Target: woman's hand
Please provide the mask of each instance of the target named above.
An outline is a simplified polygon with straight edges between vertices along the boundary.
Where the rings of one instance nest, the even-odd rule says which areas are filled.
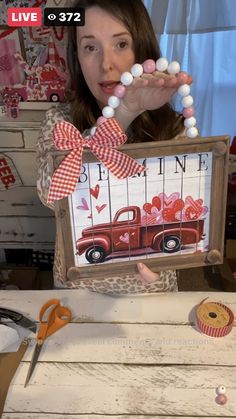
[[[135,79],[131,86],[126,87],[126,92],[124,97],[121,101],[121,103],[116,112],[116,118],[125,131],[135,118],[146,110],[155,110],[170,102],[171,98],[176,92],[179,87],[184,83],[191,84],[192,78],[186,73],[182,72],[175,76],[156,71],[151,74],[144,74],[140,77]]]
[[[137,273],[137,279],[141,279],[144,284],[150,284],[159,280],[160,280],[160,277],[159,273],[156,273],[150,270],[146,265],[142,263],[138,263],[137,266],[139,273],[138,275]],[[160,291],[162,287],[162,282],[160,281]]]

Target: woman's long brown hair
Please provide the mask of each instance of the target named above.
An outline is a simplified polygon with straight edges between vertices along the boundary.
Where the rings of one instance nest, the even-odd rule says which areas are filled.
[[[141,63],[148,59],[156,60],[161,57],[160,51],[150,19],[142,0],[80,0],[73,3],[73,6],[83,7],[86,9],[95,6],[100,7],[121,21],[130,33],[133,39],[135,62]],[[68,45],[67,54],[68,66],[71,77],[71,88],[72,94],[68,95],[68,98],[71,103],[71,111],[74,124],[82,131],[94,125],[98,117],[101,116],[101,111],[97,104],[96,100],[88,88],[83,76],[77,56],[77,48],[76,27],[69,27],[68,36]],[[183,117],[175,112],[169,103],[156,110],[144,112],[134,120],[127,131],[128,138],[128,142],[140,142],[171,139],[183,131]]]

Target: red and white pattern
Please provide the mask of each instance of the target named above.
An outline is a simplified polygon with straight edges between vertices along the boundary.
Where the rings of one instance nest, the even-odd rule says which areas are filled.
[[[60,66],[61,64],[60,57],[57,51],[55,43],[51,35],[49,39],[48,50],[48,63],[55,66]]]
[[[123,179],[141,172],[146,168],[138,163],[133,159],[115,148],[127,142],[127,138],[123,131],[115,119],[109,119],[98,127],[94,136],[83,138],[80,132],[75,126],[68,122],[60,122],[56,124],[53,133],[55,147],[60,150],[72,150],[65,158],[54,173],[49,191],[47,202],[52,202],[63,198],[74,192],[79,178],[82,161],[83,148],[89,148],[96,156],[108,169],[114,175],[119,179]]]
[[[231,332],[233,326],[234,320],[234,315],[232,311],[225,305],[219,302],[214,302],[210,303],[207,303],[211,305],[211,312],[214,313],[216,307],[216,311],[221,311],[223,316],[228,316],[228,322],[226,325],[218,326],[213,326],[208,322],[206,318],[204,319],[200,316],[197,309],[196,315],[197,319],[197,325],[201,332],[209,336],[214,337],[221,337],[225,336]],[[199,308],[203,304],[206,299],[205,299],[196,307]]]
[[[30,37],[31,39],[37,42],[42,42],[42,40],[46,37],[47,39],[51,32],[51,28],[46,26],[42,26],[40,27],[29,27],[29,31]]]

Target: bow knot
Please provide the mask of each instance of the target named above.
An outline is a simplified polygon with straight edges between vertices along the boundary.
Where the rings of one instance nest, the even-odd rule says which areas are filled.
[[[111,173],[119,179],[123,179],[141,172],[146,168],[138,163],[133,159],[115,148],[126,142],[128,139],[115,119],[109,119],[102,124],[98,126],[93,137],[89,137],[83,138],[80,132],[75,126],[70,123],[65,121],[57,123],[53,131],[54,144],[57,149],[62,150],[71,150],[53,174],[52,180],[49,191],[47,202],[52,202],[63,198],[74,192],[79,178],[82,159],[83,149],[88,148],[107,168]]]

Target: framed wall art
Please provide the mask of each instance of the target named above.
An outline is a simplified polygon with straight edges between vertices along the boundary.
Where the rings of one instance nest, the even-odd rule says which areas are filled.
[[[7,26],[0,26],[0,85],[5,86],[11,86],[22,83],[25,77],[22,69],[15,58],[14,54],[19,53],[25,60],[25,52],[23,36],[21,28],[11,28]]]
[[[227,183],[227,173],[229,138],[225,136],[190,139],[185,138],[160,142],[126,144],[119,149],[146,167],[143,172],[122,180],[117,179],[90,151],[85,150],[79,177],[75,192],[68,197],[55,202],[56,221],[60,224],[63,235],[62,247],[68,278],[77,272],[81,278],[94,277],[99,278],[110,275],[136,272],[136,264],[141,261],[151,268],[157,270],[178,269],[222,263],[223,257]],[[55,169],[60,165],[66,153],[57,151],[52,153],[52,160]]]

